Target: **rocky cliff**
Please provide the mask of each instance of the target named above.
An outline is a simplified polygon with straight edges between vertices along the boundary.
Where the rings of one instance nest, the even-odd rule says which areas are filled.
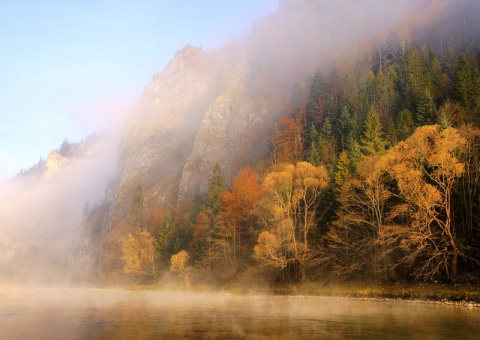
[[[109,275],[123,272],[119,240],[132,230],[125,222],[132,203],[134,191],[138,186],[142,186],[147,204],[160,209],[204,197],[208,188],[208,181],[216,164],[220,166],[227,182],[236,175],[240,168],[247,165],[255,166],[266,158],[273,121],[283,114],[282,109],[293,103],[292,97],[304,98],[309,76],[315,69],[324,68],[346,55],[359,53],[366,45],[367,34],[382,25],[375,20],[377,9],[360,6],[355,0],[336,1],[282,1],[278,11],[256,25],[251,35],[237,43],[233,43],[217,51],[206,51],[189,45],[177,53],[161,74],[156,75],[145,91],[137,108],[127,123],[119,151],[118,169],[114,180],[108,189],[105,202],[84,221],[81,234],[71,266],[72,272],[81,275],[98,271]],[[393,22],[408,14],[407,5],[400,4],[394,11],[387,11],[382,7],[382,20]],[[354,20],[355,12],[363,12],[363,20],[359,22]]]
[[[76,276],[95,272],[97,263],[103,273],[114,274],[121,273],[122,267],[119,241],[131,229],[125,222],[132,202],[134,191],[138,186],[142,186],[147,203],[160,209],[175,205],[179,202],[191,202],[205,195],[208,188],[208,181],[216,164],[220,165],[227,179],[235,175],[241,167],[258,162],[266,153],[269,138],[267,130],[271,124],[275,105],[264,96],[250,90],[248,82],[252,77],[246,58],[234,58],[234,64],[227,64],[216,55],[188,45],[178,52],[163,72],[155,77],[144,93],[137,109],[128,121],[120,147],[118,171],[116,177],[108,191],[106,202],[95,211],[84,221],[72,264],[72,274]]]

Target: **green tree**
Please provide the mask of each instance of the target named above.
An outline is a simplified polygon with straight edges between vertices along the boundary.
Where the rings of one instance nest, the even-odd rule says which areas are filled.
[[[366,118],[365,125],[365,131],[363,136],[361,139],[361,148],[365,155],[381,154],[385,152],[385,142],[383,138],[382,126],[381,125],[378,114],[377,114],[372,110],[370,110]]]
[[[341,112],[338,122],[338,130],[340,138],[341,148],[342,151],[346,149],[347,147],[347,142],[348,138],[353,131],[354,131],[355,127],[354,121],[350,112],[346,106],[344,106]]]
[[[163,218],[160,223],[156,239],[156,251],[160,261],[164,264],[168,259],[170,253],[171,255],[172,242],[174,234],[174,222],[170,214],[168,212]]]
[[[309,144],[308,153],[308,158],[309,162],[316,166],[320,165],[321,161],[322,153],[320,147],[320,142],[319,138],[320,136],[317,130],[313,124],[310,127],[308,137]]]
[[[416,125],[418,126],[429,125],[434,123],[436,119],[437,114],[435,105],[434,100],[428,88],[426,88],[423,95],[420,99],[419,104],[416,111]]]
[[[144,223],[145,215],[145,201],[142,187],[139,185],[136,189],[134,195],[132,205],[128,217],[128,222],[132,227],[137,228],[142,227]]]
[[[213,176],[209,180],[209,184],[206,205],[205,203],[205,207],[212,210],[213,214],[217,215],[221,210],[221,196],[226,190],[226,186],[225,181],[222,175],[220,165],[216,164],[213,169]]]
[[[361,146],[355,138],[352,131],[347,141],[347,149],[350,162],[350,166],[352,171],[356,168],[358,163],[362,160],[363,155],[362,154]]]
[[[455,74],[453,92],[455,99],[459,100],[462,105],[465,109],[465,116],[461,117],[462,121],[468,123],[470,122],[478,124],[479,120],[478,116],[480,97],[480,75],[478,69],[472,68],[466,54],[461,54],[458,59]]]
[[[410,136],[414,131],[415,129],[415,125],[411,111],[407,109],[404,109],[399,113],[396,126],[397,126],[397,136],[399,140],[404,140]]]
[[[327,107],[328,95],[329,97],[328,83],[326,78],[321,71],[317,71],[314,76],[314,77],[310,86],[310,90],[308,99],[306,107],[306,125],[308,126],[315,125],[322,121]]]
[[[350,160],[347,152],[343,150],[339,157],[337,164],[337,169],[335,173],[335,182],[340,188],[346,180],[350,177]]]

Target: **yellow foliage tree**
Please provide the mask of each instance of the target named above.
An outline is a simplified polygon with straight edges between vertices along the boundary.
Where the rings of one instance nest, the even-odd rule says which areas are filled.
[[[403,200],[405,208],[398,209],[404,217],[410,217],[410,227],[406,231],[400,247],[405,251],[404,262],[412,264],[417,263],[417,276],[432,277],[443,267],[449,277],[455,278],[457,270],[459,250],[452,225],[451,199],[454,182],[464,173],[464,164],[460,162],[457,156],[458,151],[464,147],[466,142],[460,135],[456,129],[448,128],[442,131],[438,125],[420,127],[410,138],[391,149],[387,155],[388,162],[385,169],[396,181],[399,191],[398,196]],[[417,260],[421,257],[425,259],[420,266]]]
[[[173,273],[178,273],[184,276],[185,282],[187,288],[190,286],[189,277],[191,269],[187,264],[189,259],[189,254],[186,250],[182,250],[179,252],[171,256],[171,260],[170,271]]]
[[[265,195],[260,212],[260,220],[264,222],[267,228],[266,232],[259,235],[255,252],[257,259],[284,269],[290,261],[295,265],[302,279],[305,279],[305,267],[309,261],[311,253],[309,248],[308,237],[309,232],[317,223],[317,209],[329,183],[329,177],[326,168],[322,166],[316,167],[307,162],[300,162],[295,165],[289,164],[283,166],[277,171],[269,173],[265,178],[263,186]]]
[[[145,230],[139,228],[135,230],[133,234],[131,233],[121,239],[124,265],[124,274],[133,274],[146,273],[150,272],[154,274],[155,239]]]

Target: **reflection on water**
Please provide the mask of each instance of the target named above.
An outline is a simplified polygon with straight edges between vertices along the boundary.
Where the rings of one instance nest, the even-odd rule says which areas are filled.
[[[250,339],[277,338],[284,339],[339,338],[473,338],[480,335],[480,311],[466,308],[431,305],[394,304],[369,301],[357,301],[317,298],[261,296],[243,296],[223,294],[209,294],[143,291],[139,292],[112,290],[56,289],[52,290],[14,290],[0,296],[0,339],[98,339],[227,338],[246,338]]]

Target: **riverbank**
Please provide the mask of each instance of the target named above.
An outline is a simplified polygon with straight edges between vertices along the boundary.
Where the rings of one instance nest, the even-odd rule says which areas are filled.
[[[441,304],[461,306],[472,308],[480,308],[480,287],[475,285],[467,284],[443,284],[437,283],[393,284],[381,284],[373,282],[366,283],[362,282],[349,282],[324,285],[316,283],[276,286],[272,288],[272,293],[280,295],[305,296],[317,296],[343,298],[375,300],[389,302],[399,302],[426,303]]]
[[[306,297],[319,297],[345,299],[356,299],[389,302],[394,303],[398,302],[439,304],[461,306],[471,308],[480,308],[480,286],[471,284],[423,283],[406,283],[384,284],[373,281],[371,282],[341,282],[324,284],[316,282],[310,282],[302,284],[275,285],[271,286],[261,285],[232,285],[220,287],[215,287],[199,285],[193,285],[187,290],[195,292],[219,292],[233,294],[258,294]],[[160,282],[155,284],[145,285],[135,285],[122,288],[130,290],[185,290],[184,286],[171,282]]]

